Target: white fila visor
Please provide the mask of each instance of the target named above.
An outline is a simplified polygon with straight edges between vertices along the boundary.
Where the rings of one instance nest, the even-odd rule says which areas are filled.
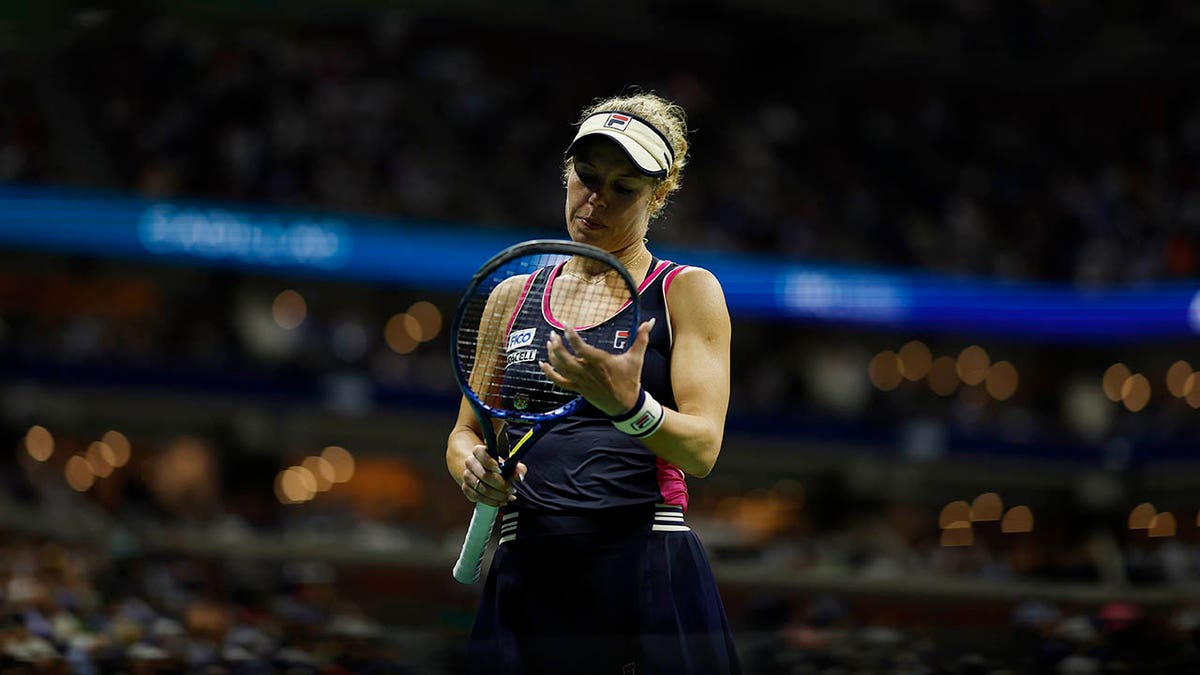
[[[648,176],[657,177],[666,176],[673,163],[673,151],[665,136],[651,124],[634,115],[616,111],[601,111],[590,116],[581,124],[578,132],[565,154],[568,158],[573,155],[580,140],[587,136],[598,135],[606,136],[616,141],[638,171]]]

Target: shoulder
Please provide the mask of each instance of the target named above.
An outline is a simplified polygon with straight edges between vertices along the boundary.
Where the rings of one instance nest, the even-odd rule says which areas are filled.
[[[676,269],[666,288],[666,301],[670,310],[672,322],[677,328],[681,325],[696,323],[709,327],[719,327],[727,333],[730,320],[723,290],[716,276],[706,268],[687,266]]]
[[[493,289],[493,293],[504,292],[509,292],[515,289],[523,288],[532,275],[528,274],[510,276],[502,281]]]
[[[527,292],[528,283],[532,276],[527,274],[509,277],[498,283],[490,292],[487,299],[488,306],[494,308],[490,311],[506,311],[516,306]]]
[[[685,265],[681,265],[668,273],[668,277],[664,281],[668,301],[672,305],[706,299],[719,300],[724,304],[724,293],[719,281],[714,274],[705,268]]]

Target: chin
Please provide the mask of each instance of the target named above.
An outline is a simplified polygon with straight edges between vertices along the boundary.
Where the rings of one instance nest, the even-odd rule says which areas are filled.
[[[596,235],[600,233],[590,231],[581,226],[568,227],[568,233],[573,241],[584,243],[589,243],[595,245],[598,239]]]

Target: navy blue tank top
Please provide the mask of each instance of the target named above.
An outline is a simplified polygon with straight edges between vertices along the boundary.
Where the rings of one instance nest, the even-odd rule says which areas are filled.
[[[604,413],[585,401],[574,413],[560,421],[530,449],[524,460],[529,468],[525,480],[517,483],[517,499],[514,505],[523,510],[572,511],[665,503],[686,507],[686,488],[682,471],[657,457],[638,440],[617,430]],[[643,387],[667,408],[676,408],[670,378],[672,336],[666,294],[672,279],[686,267],[654,258],[639,291],[641,299],[641,321],[657,318],[644,361],[641,378]],[[549,294],[561,266],[540,270],[531,280],[513,315],[508,334],[509,368],[527,368],[547,359],[545,344],[553,331],[561,334],[563,327],[549,312]],[[585,335],[588,342],[595,345],[597,339],[621,340],[623,336],[606,334],[604,323],[587,332],[598,331],[600,335]],[[529,427],[511,424],[507,431],[510,444],[515,444]],[[575,395],[565,392],[564,403]]]

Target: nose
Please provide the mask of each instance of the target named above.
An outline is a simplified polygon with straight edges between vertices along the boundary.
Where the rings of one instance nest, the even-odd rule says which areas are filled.
[[[606,202],[601,190],[597,189],[591,189],[589,193],[587,201],[594,206],[603,206]]]

